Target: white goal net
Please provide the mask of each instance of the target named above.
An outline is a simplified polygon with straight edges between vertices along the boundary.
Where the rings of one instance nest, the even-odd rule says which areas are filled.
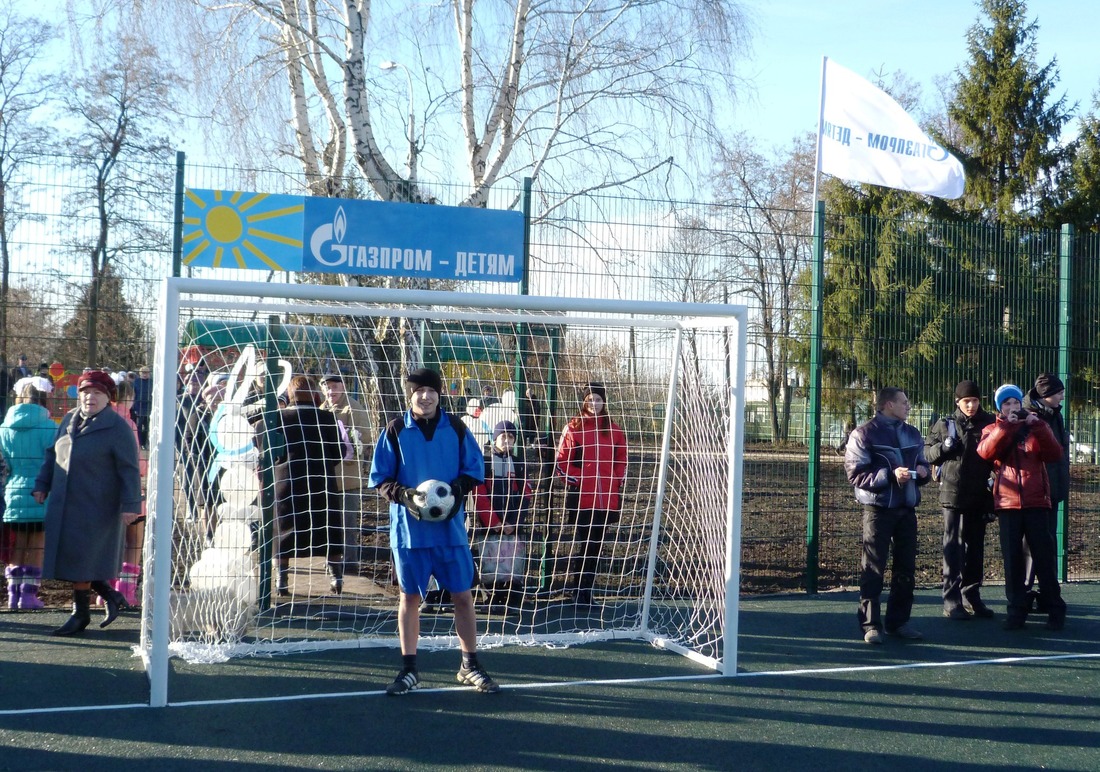
[[[167,657],[209,662],[250,654],[295,653],[329,647],[397,646],[397,594],[389,548],[389,505],[368,483],[372,453],[387,424],[406,410],[404,374],[428,366],[443,375],[441,405],[484,450],[487,482],[467,498],[466,525],[477,569],[473,587],[480,645],[559,645],[632,637],[667,647],[723,673],[735,670],[745,345],[745,310],[739,306],[561,299],[524,296],[171,279],[164,284],[157,340],[157,379],[152,433],[141,652],[150,671],[155,703],[165,698]],[[594,455],[577,438],[567,453],[561,438],[592,389],[606,396],[606,414],[622,436],[595,485],[619,492],[601,518],[577,516],[575,485]],[[447,594],[432,591],[421,611],[421,648],[454,647],[456,640]]]

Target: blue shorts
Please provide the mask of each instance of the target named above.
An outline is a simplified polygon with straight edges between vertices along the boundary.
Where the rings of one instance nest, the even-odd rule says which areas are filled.
[[[473,587],[474,565],[470,549],[465,546],[436,546],[417,548],[396,548],[392,550],[399,584],[402,592],[408,595],[418,595],[423,598],[428,590],[430,577],[434,576],[441,587],[453,593],[468,591]]]

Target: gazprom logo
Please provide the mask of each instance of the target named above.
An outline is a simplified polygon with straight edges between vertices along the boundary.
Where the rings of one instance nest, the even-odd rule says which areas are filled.
[[[313,259],[318,265],[348,273],[361,272],[388,275],[430,275],[432,270],[432,250],[400,242],[392,243],[395,239],[414,238],[424,235],[418,232],[411,236],[405,229],[390,227],[389,232],[400,234],[396,238],[388,233],[379,233],[370,211],[353,207],[353,214],[359,215],[349,235],[349,224],[345,209],[341,204],[336,210],[330,223],[322,223],[315,228],[309,238],[309,247]],[[365,239],[368,243],[357,243],[357,239]],[[376,238],[383,243],[370,243]]]
[[[940,146],[931,142],[916,140],[916,141],[905,138],[868,132],[867,144],[869,148],[911,157],[924,158],[938,162],[946,161],[950,155],[947,150]]]
[[[325,248],[328,243],[335,241],[337,245],[342,243],[347,231],[347,218],[343,206],[339,206],[336,211],[332,222],[318,226],[314,231],[310,239],[310,247],[312,255],[317,262],[325,266],[336,267],[345,263],[347,259],[347,251],[340,249]],[[327,255],[322,254],[327,251]]]

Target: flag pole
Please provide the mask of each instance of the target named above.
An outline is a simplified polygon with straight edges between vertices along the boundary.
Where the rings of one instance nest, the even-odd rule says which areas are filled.
[[[815,209],[818,199],[819,180],[821,173],[822,134],[824,118],[824,108],[826,92],[826,78],[827,56],[822,56],[819,102],[819,109],[816,142],[815,167],[812,202]]]

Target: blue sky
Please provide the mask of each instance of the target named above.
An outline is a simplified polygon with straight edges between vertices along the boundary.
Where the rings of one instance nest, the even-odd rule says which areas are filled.
[[[820,83],[821,59],[823,55],[869,79],[880,70],[888,76],[900,70],[922,87],[923,102],[931,108],[937,95],[934,77],[951,73],[967,61],[966,32],[979,16],[977,4],[964,0],[743,0],[756,26],[754,58],[741,69],[754,83],[756,92],[734,108],[730,128],[758,137],[767,147],[784,146],[799,133],[816,130]],[[1078,116],[1087,111],[1100,82],[1100,44],[1096,41],[1100,4],[1095,0],[1030,0],[1027,17],[1038,21],[1038,62],[1043,65],[1056,55],[1061,76],[1056,94],[1066,93],[1069,103],[1079,102]]]

